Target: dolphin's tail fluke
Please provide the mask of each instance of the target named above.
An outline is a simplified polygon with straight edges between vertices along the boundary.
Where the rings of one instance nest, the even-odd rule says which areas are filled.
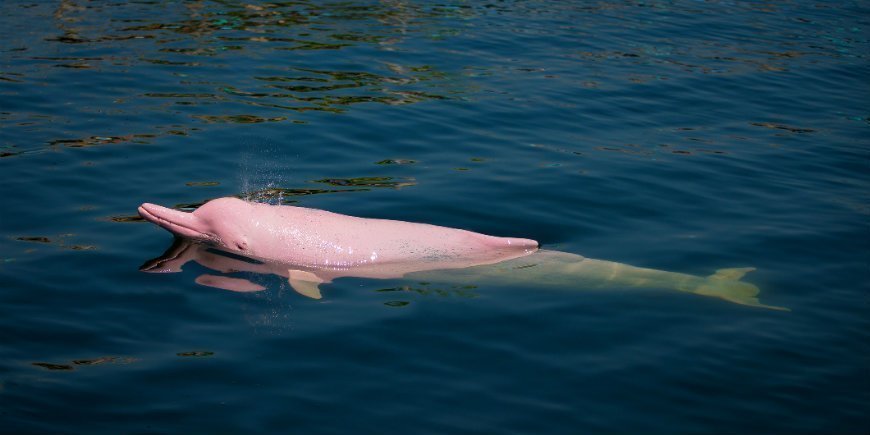
[[[702,295],[716,297],[739,304],[776,310],[786,311],[790,311],[788,308],[761,304],[757,297],[760,291],[757,286],[740,280],[745,274],[756,269],[750,267],[748,268],[735,268],[721,269],[712,275],[706,277],[698,287],[691,292]]]

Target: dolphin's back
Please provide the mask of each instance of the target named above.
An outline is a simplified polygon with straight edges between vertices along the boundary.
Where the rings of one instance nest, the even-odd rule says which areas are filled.
[[[382,219],[354,217],[321,210],[287,206],[278,207],[254,203],[253,219],[257,219],[252,232],[268,238],[268,240],[256,240],[252,245],[259,247],[257,256],[311,265],[337,265],[349,267],[380,264],[424,262],[429,269],[433,262],[442,262],[449,267],[466,267],[496,262],[527,255],[536,251],[539,243],[529,239],[491,236],[470,231],[428,224]]]

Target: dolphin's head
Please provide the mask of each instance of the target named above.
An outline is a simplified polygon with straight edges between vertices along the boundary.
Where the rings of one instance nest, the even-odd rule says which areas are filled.
[[[232,251],[244,253],[249,251],[247,228],[251,222],[251,205],[243,200],[228,197],[210,201],[191,213],[184,212],[148,203],[142,204],[138,209],[139,214],[145,219],[162,227],[178,236],[198,241],[206,242]]]

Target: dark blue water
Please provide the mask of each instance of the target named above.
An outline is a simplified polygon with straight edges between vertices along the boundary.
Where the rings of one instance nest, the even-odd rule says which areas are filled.
[[[870,9],[865,2],[594,1],[381,2],[83,1],[44,2],[4,0],[0,8],[0,432],[19,433],[723,433],[865,433],[870,427],[870,322],[867,305],[870,288],[870,63]],[[791,308],[790,312],[754,308],[682,292],[628,287],[541,289],[534,282],[445,284],[346,278],[324,286],[322,301],[303,298],[276,276],[245,276],[269,289],[245,295],[197,285],[193,279],[210,271],[192,262],[177,274],[145,274],[137,268],[171,245],[172,235],[136,218],[136,206],[145,201],[191,210],[206,200],[230,195],[364,216],[424,222],[540,241],[545,247],[638,266],[704,276],[724,267],[756,267],[745,279],[759,286],[763,303]]]

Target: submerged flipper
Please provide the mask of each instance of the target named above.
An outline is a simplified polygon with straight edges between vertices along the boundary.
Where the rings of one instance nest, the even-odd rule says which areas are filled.
[[[732,302],[743,305],[765,308],[784,311],[791,311],[788,308],[761,304],[757,297],[760,291],[757,286],[740,280],[745,274],[756,269],[749,266],[749,268],[733,268],[721,269],[712,275],[708,277],[692,292],[701,295],[716,297]]]
[[[304,296],[314,299],[321,299],[322,297],[318,285],[324,281],[311,272],[289,269],[288,272],[288,281],[292,288],[298,293]]]

